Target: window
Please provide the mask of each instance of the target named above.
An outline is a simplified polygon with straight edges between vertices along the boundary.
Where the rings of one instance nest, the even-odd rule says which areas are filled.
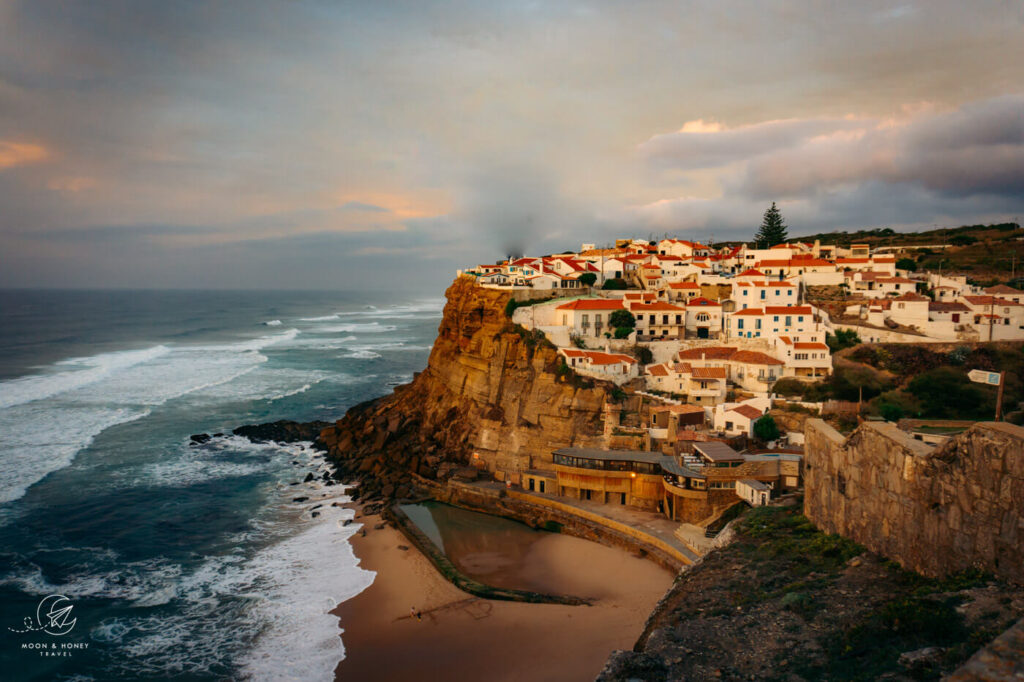
[[[742,318],[737,321],[737,329],[743,330],[744,326],[744,321]]]
[[[699,322],[706,322],[710,320],[710,316],[708,314],[704,313],[701,313],[697,314],[696,319]]]
[[[798,316],[798,322],[801,323],[804,321],[804,317],[802,316]],[[788,320],[787,319],[787,324],[789,324]]]
[[[776,315],[773,319],[774,322],[779,322],[780,318],[780,317]]]
[[[766,291],[762,289],[760,298],[763,300],[766,299]]]
[[[755,322],[755,328],[757,329],[761,329],[761,320],[759,319],[758,318]]]
[[[787,291],[787,295],[790,296],[792,296],[793,292],[791,288],[790,290]]]

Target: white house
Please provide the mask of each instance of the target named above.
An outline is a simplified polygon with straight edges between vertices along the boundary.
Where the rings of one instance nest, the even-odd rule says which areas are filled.
[[[769,504],[771,496],[771,486],[767,483],[759,481],[755,479],[741,479],[736,481],[735,488],[737,496],[744,500],[752,506],[764,506]]]
[[[787,281],[753,282],[742,281],[736,283],[733,287],[732,297],[738,309],[744,309],[749,307],[778,306],[797,305],[799,296],[797,286]]]
[[[556,306],[555,323],[568,328],[571,334],[576,334],[586,337],[599,337],[610,329],[609,320],[611,314],[615,311],[624,309],[623,302],[617,299],[608,299],[593,298],[589,299],[578,299]]]
[[[561,348],[558,352],[565,358],[566,364],[578,373],[596,378],[610,380],[620,385],[638,377],[639,373],[637,361],[630,356],[622,354],[569,348]]]

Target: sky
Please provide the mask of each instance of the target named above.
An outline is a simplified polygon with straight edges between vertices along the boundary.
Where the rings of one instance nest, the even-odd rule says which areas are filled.
[[[441,289],[459,267],[493,261],[508,253],[544,254],[627,236],[725,241],[751,238],[767,205],[776,200],[794,236],[834,230],[885,227],[904,230],[1024,218],[1024,4],[1018,2],[708,2],[263,1],[217,2],[0,0],[0,287],[136,288]]]

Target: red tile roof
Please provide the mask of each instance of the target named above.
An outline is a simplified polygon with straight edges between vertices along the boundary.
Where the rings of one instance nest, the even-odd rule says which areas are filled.
[[[687,281],[685,282],[677,282],[669,283],[668,287],[672,289],[687,290],[699,290],[700,286],[695,282]]]
[[[737,413],[749,419],[758,419],[764,414],[759,410],[750,405],[743,404],[732,408],[729,411]]]
[[[796,349],[817,350],[828,350],[828,346],[824,343],[810,342],[798,342],[794,344]]]
[[[732,361],[746,364],[765,365],[784,365],[783,361],[779,359],[762,352],[746,350],[739,350],[729,358]]]
[[[721,367],[691,367],[691,376],[696,379],[706,379],[723,380],[726,378],[725,369]]]
[[[723,360],[728,359],[738,350],[734,347],[724,347],[717,346],[713,347],[705,347],[682,350],[677,353],[678,360],[697,360],[704,359],[708,360],[719,359]]]
[[[687,308],[698,307],[721,307],[720,303],[711,300],[705,297],[695,297],[686,303]]]
[[[623,309],[623,304],[621,300],[613,299],[578,299],[571,302],[563,304],[557,307],[558,310],[610,310]]]

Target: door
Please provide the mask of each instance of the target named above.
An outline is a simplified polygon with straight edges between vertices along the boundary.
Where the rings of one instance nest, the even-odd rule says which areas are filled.
[[[704,339],[709,338],[709,328],[705,327],[701,327],[697,329],[698,334],[698,338]]]

